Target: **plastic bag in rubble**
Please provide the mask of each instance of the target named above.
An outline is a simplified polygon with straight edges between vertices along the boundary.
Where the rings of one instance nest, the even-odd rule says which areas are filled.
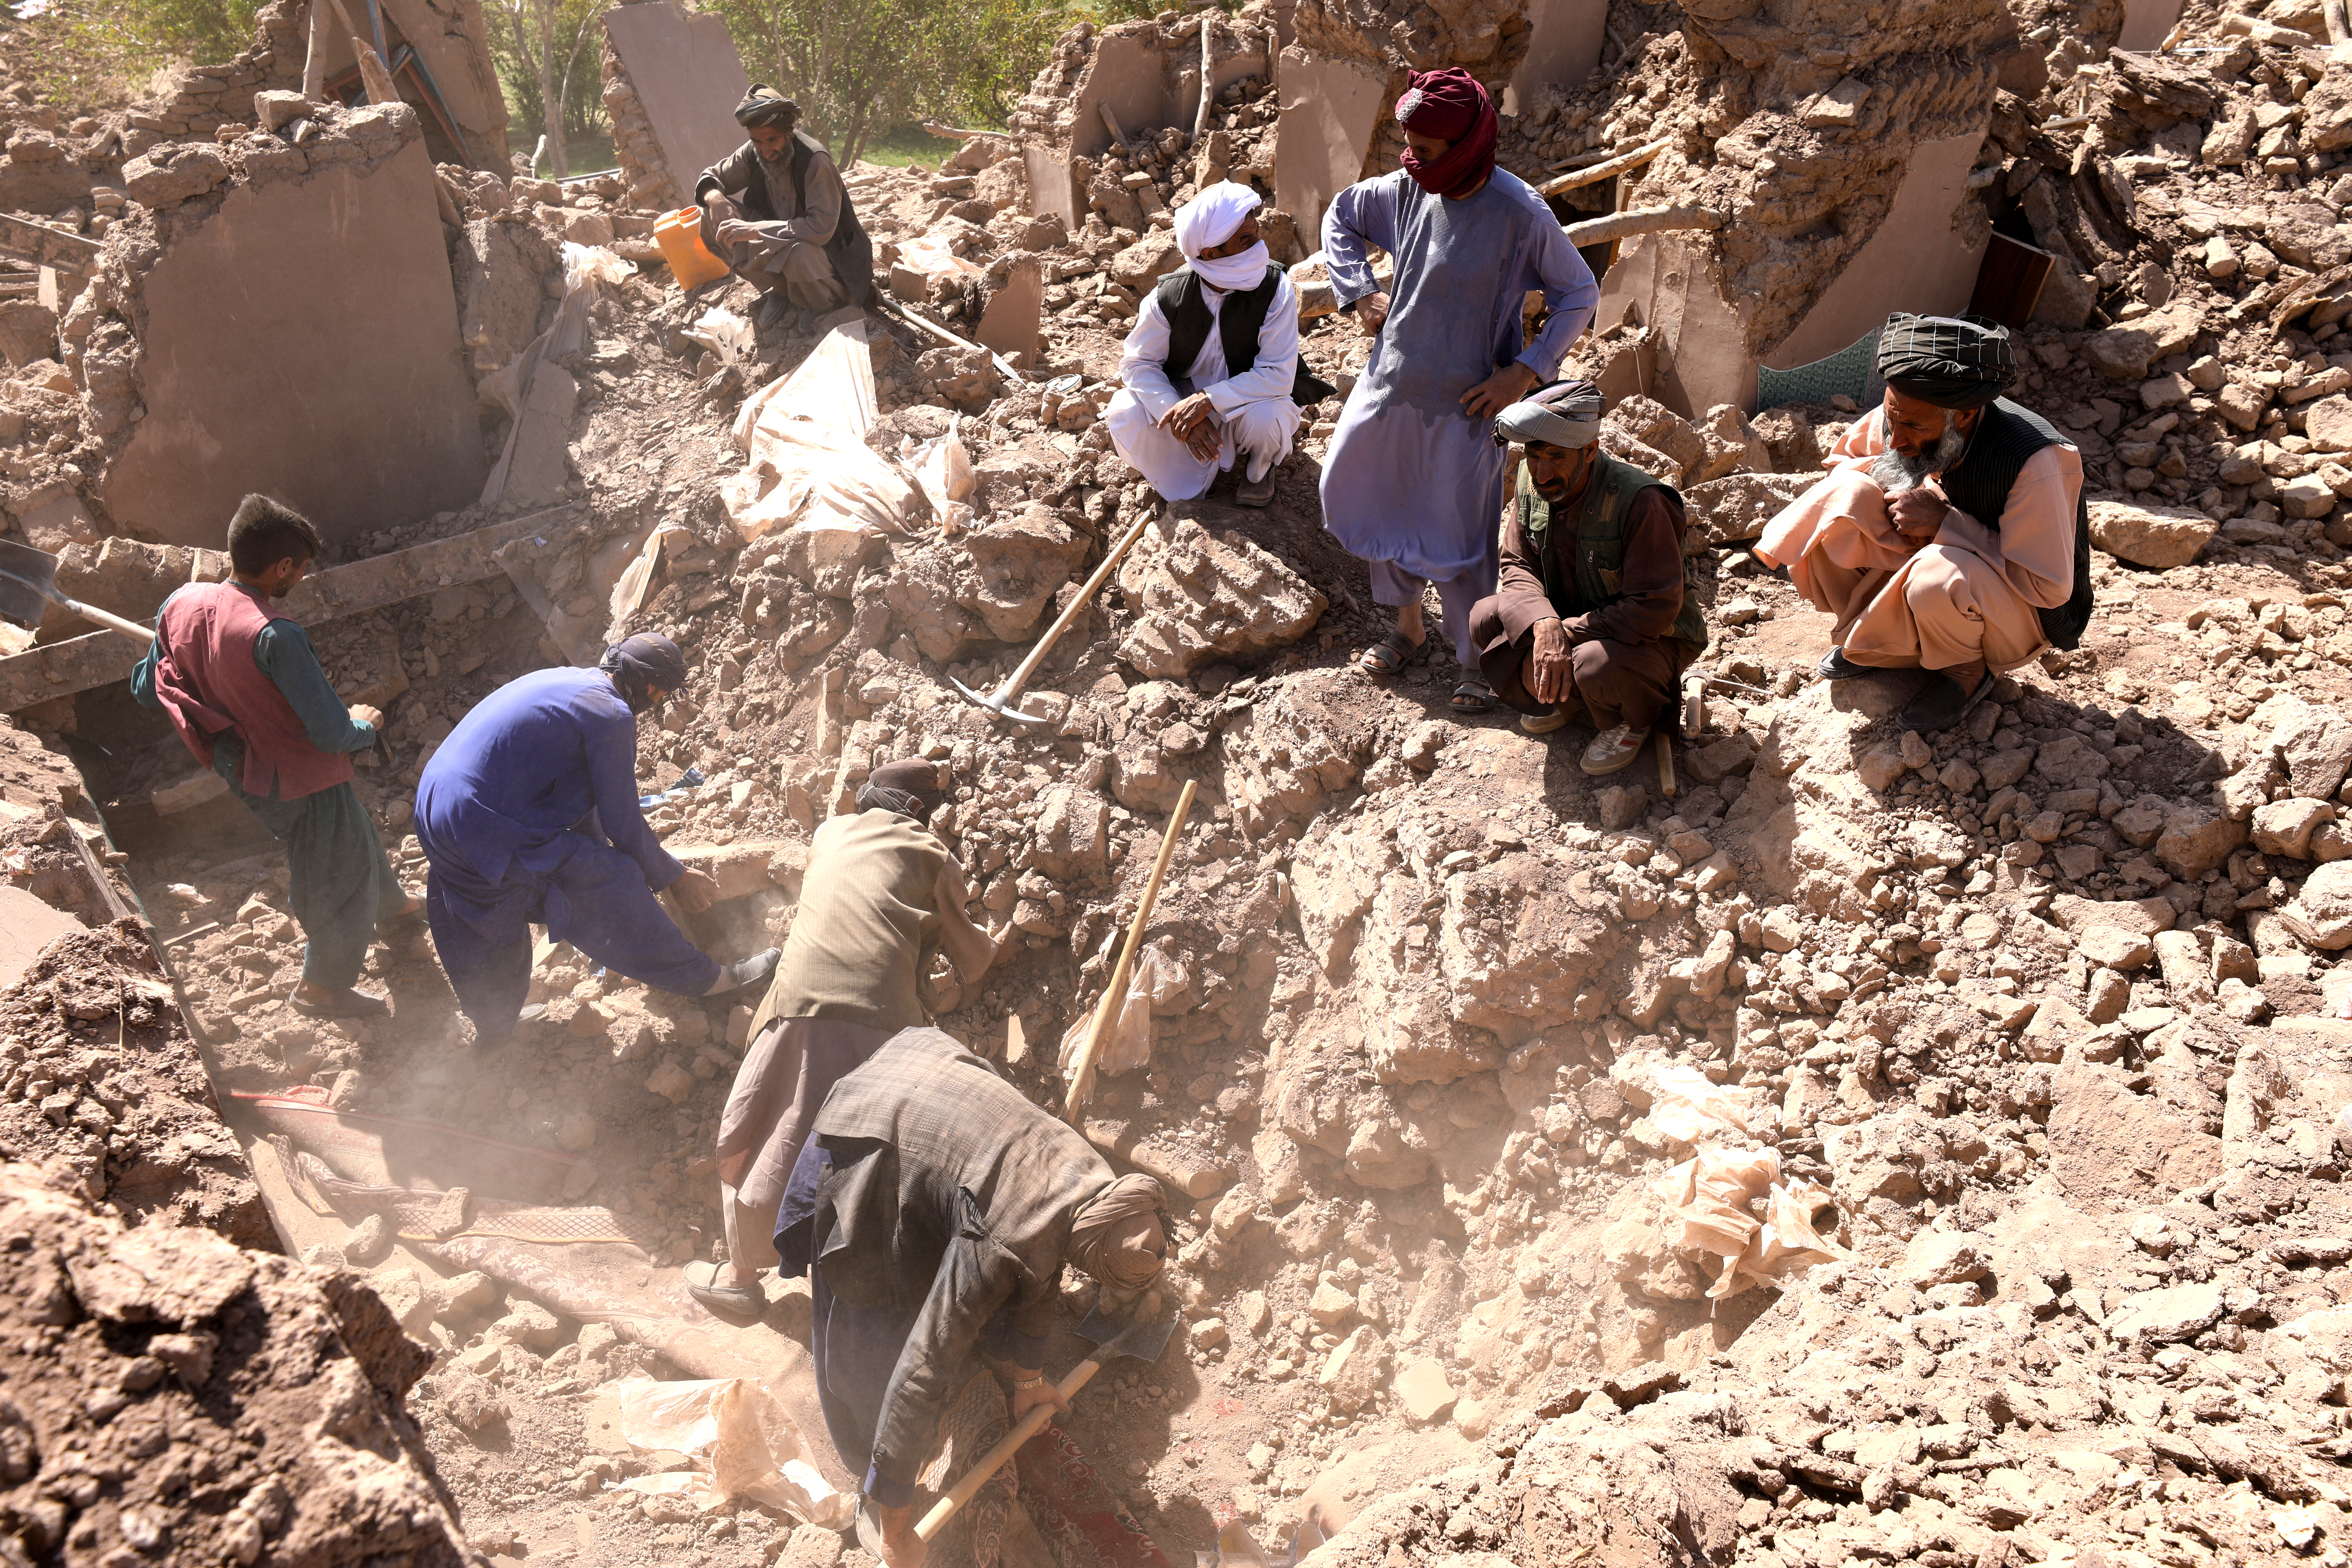
[[[1812,1212],[1831,1201],[1828,1194],[1812,1184],[1782,1184],[1777,1151],[1727,1149],[1709,1143],[1664,1173],[1652,1187],[1666,1206],[1663,1237],[1671,1247],[1714,1256],[1719,1269],[1707,1296],[1719,1300],[1759,1285],[1769,1285],[1813,1264],[1843,1258],[1843,1252],[1818,1233],[1811,1222]]]
[[[1170,1001],[1190,982],[1180,967],[1155,948],[1145,947],[1139,952],[1097,1062],[1097,1073],[1106,1076],[1134,1070],[1150,1063],[1154,1038],[1154,1005]],[[1060,1046],[1060,1070],[1066,1079],[1072,1072],[1088,1030],[1079,1026],[1066,1032]]]
[[[809,1443],[761,1380],[741,1378],[677,1382],[636,1378],[621,1384],[620,1434],[635,1450],[682,1452],[690,1461],[690,1469],[631,1478],[619,1485],[652,1497],[672,1497],[707,1513],[739,1497],[776,1507],[804,1521],[836,1529],[847,1523],[856,1505],[852,1495],[835,1490],[808,1459]]]
[[[746,467],[719,485],[722,504],[745,543],[783,529],[849,531],[874,535],[903,535],[918,504],[918,490],[892,461],[866,445],[877,414],[866,322],[854,319],[833,328],[798,368],[746,399],[731,429],[735,442],[746,452]]]
[[[751,357],[755,348],[753,326],[745,317],[721,304],[707,310],[678,335],[715,353],[723,364],[737,364]]]
[[[1653,1103],[1646,1113],[1649,1120],[1670,1140],[1692,1144],[1729,1132],[1746,1133],[1750,1105],[1748,1091],[1712,1083],[1699,1070],[1684,1065],[1661,1068],[1655,1076]]]
[[[939,518],[948,519],[951,508],[968,501],[977,483],[971,458],[958,434],[959,416],[947,434],[919,444],[903,460]],[[971,509],[967,505],[961,508],[968,517]]]

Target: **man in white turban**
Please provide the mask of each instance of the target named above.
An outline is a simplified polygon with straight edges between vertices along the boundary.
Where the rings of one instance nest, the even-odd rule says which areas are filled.
[[[1174,234],[1188,265],[1162,279],[1142,303],[1119,363],[1123,386],[1105,413],[1116,449],[1168,500],[1192,500],[1206,493],[1221,470],[1240,464],[1244,471],[1234,498],[1243,506],[1264,507],[1274,497],[1276,467],[1288,457],[1302,414],[1293,394],[1298,382],[1297,296],[1282,268],[1272,263],[1257,228],[1258,194],[1244,184],[1227,181],[1209,187],[1174,214]]]

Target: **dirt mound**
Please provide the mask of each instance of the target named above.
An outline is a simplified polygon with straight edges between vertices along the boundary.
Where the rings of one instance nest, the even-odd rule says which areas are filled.
[[[243,1250],[210,1232],[157,1222],[133,1227],[95,1210],[81,1194],[53,1189],[30,1165],[0,1165],[0,1372],[8,1390],[0,1401],[0,1515],[17,1561],[358,1564],[386,1560],[453,1566],[468,1561],[451,1509],[400,1401],[423,1363],[372,1292],[277,1257]]]

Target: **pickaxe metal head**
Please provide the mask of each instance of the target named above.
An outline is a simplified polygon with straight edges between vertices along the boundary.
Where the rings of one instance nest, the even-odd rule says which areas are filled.
[[[1097,1305],[1078,1327],[1076,1333],[1097,1346],[1092,1359],[1104,1365],[1116,1357],[1127,1357],[1156,1363],[1171,1337],[1177,1320],[1172,1312],[1165,1321],[1156,1322],[1132,1321],[1124,1324],[1107,1316]]]
[[[1008,701],[1007,695],[1002,692],[992,697],[974,690],[951,676],[950,684],[971,701],[1002,717],[1033,726],[1044,726],[1055,721],[1047,716],[1028,714]]]

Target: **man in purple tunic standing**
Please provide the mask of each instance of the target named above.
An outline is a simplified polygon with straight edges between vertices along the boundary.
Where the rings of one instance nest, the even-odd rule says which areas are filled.
[[[1591,274],[1541,198],[1521,180],[1494,165],[1497,118],[1484,89],[1464,69],[1413,73],[1394,110],[1408,143],[1402,169],[1343,190],[1326,214],[1322,240],[1337,298],[1378,341],[1343,410],[1324,466],[1320,494],[1328,530],[1370,567],[1374,602],[1395,608],[1396,627],[1359,661],[1367,675],[1392,677],[1427,647],[1421,595],[1434,581],[1457,662],[1465,673],[1451,700],[1456,713],[1486,713],[1496,704],[1470,637],[1471,608],[1496,587],[1498,523],[1507,453],[1492,441],[1493,417],[1533,387],[1554,379],[1568,348],[1591,321],[1600,293]],[[1549,318],[1535,343],[1523,347],[1522,303],[1528,289],[1542,290]],[[1379,292],[1366,256],[1369,244],[1394,258],[1392,291]]]

